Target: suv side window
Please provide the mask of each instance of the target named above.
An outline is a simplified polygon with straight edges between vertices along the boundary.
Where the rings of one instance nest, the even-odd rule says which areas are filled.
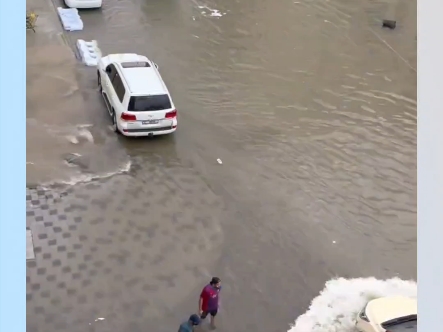
[[[115,66],[112,64],[111,64],[106,67],[106,72],[111,82],[112,82],[117,72]]]
[[[113,86],[120,101],[121,102],[122,102],[126,91],[124,85],[120,76],[117,72],[112,82]]]

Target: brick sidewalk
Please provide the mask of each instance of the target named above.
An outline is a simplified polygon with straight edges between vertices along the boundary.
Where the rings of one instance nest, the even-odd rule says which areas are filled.
[[[150,331],[149,326],[157,331],[177,328],[177,322],[195,308],[199,289],[209,276],[208,271],[218,255],[213,251],[221,245],[221,237],[217,214],[220,205],[214,197],[208,194],[202,204],[212,208],[211,212],[199,209],[178,197],[166,182],[153,182],[151,190],[146,190],[128,175],[122,175],[107,180],[71,187],[66,191],[35,189],[27,189],[27,226],[33,231],[35,259],[27,262],[27,316],[28,332],[77,331],[122,331]]]

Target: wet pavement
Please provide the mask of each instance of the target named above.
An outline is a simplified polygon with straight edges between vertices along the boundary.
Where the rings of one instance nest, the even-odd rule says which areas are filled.
[[[40,141],[35,133],[35,145],[34,167],[28,167],[27,224],[33,235],[35,259],[27,262],[27,331],[169,331],[177,328],[181,320],[197,309],[198,292],[213,274],[222,277],[224,285],[218,331],[286,331],[290,323],[303,312],[327,280],[335,276],[354,277],[362,276],[416,278],[416,265],[416,3],[397,3],[394,12],[399,24],[395,31],[381,30],[380,19],[394,7],[387,2],[305,1],[258,2],[169,0],[165,1],[106,1],[102,10],[80,12],[86,29],[77,33],[64,33],[60,43],[73,47],[77,38],[97,39],[103,52],[140,52],[157,62],[179,110],[179,128],[176,135],[151,139],[127,139],[115,136],[108,128],[110,123],[96,87],[95,70],[72,63],[73,80],[57,113],[28,110],[28,136],[34,122],[43,122],[55,138]],[[68,153],[79,153],[83,158],[80,168],[62,161]],[[54,24],[36,34],[57,35],[62,29]],[[68,108],[74,96],[83,106]],[[208,8],[220,10],[222,17],[214,17]],[[72,143],[72,136],[91,138]],[[90,136],[81,134],[79,128],[86,128]],[[60,183],[81,181],[73,186]]]
[[[203,184],[195,184],[192,180],[192,173],[181,172],[182,185],[190,195],[205,193],[204,199],[192,203],[177,196],[174,182],[169,179],[158,181],[161,171],[154,170],[146,180],[149,185],[133,185],[126,175],[101,182],[80,185],[67,191],[58,191],[28,190],[28,218],[33,235],[36,260],[28,262],[28,330],[71,331],[124,331],[167,330],[175,327],[183,312],[175,312],[175,307],[187,302],[188,310],[195,309],[197,288],[210,277],[210,272],[221,254],[220,247],[223,242],[223,234],[219,223],[223,205]],[[105,318],[105,321],[94,322],[98,318]],[[161,323],[162,328],[153,328]]]

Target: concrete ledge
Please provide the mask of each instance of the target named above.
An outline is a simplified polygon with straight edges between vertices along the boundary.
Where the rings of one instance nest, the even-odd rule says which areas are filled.
[[[26,229],[26,261],[33,260],[35,260],[35,257],[34,248],[32,234],[31,230]]]

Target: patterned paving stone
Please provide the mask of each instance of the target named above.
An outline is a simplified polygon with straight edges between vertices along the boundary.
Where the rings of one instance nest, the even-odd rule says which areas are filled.
[[[150,174],[146,179],[136,180],[127,176],[113,178],[106,181],[75,186],[65,190],[27,189],[27,221],[34,236],[35,260],[27,263],[27,305],[28,331],[71,331],[106,331],[127,330],[129,324],[135,331],[141,330],[144,322],[159,319],[174,312],[174,307],[182,304],[207,276],[207,272],[217,258],[217,250],[224,240],[220,227],[222,204],[207,192],[203,202],[186,199],[186,192],[177,189],[174,181],[164,178],[163,182],[153,180],[157,174]],[[188,186],[195,192],[205,191],[204,184],[189,180],[181,186]],[[106,317],[105,322],[95,322],[96,317]]]

